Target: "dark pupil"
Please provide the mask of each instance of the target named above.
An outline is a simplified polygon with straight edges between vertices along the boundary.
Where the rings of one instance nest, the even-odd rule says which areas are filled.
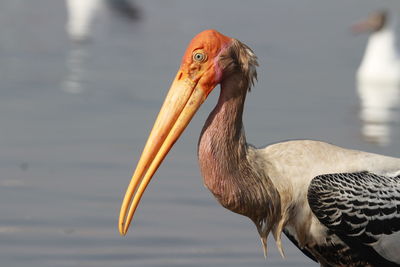
[[[197,60],[201,60],[202,59],[202,55],[200,54],[196,54],[196,58]]]

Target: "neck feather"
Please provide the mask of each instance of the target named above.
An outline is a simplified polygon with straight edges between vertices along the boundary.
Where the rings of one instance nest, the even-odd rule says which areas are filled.
[[[272,205],[271,198],[277,198],[277,193],[270,180],[267,176],[262,163],[258,164],[259,160],[255,154],[255,148],[247,145],[243,127],[242,118],[244,103],[248,86],[239,74],[224,80],[221,84],[221,93],[217,105],[209,116],[204,126],[199,142],[198,151],[200,168],[203,176],[205,184],[223,206],[232,211],[246,216],[250,218],[258,224],[268,216],[273,217],[276,211],[272,209],[279,209],[279,205]]]

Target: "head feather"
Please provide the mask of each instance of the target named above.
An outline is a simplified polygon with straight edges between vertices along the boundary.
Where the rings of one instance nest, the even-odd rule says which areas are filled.
[[[248,84],[248,88],[249,92],[257,79],[257,73],[256,68],[258,65],[257,57],[253,51],[248,46],[241,42],[233,38],[232,44],[230,47],[230,56],[232,57],[234,64],[238,71],[242,73]]]

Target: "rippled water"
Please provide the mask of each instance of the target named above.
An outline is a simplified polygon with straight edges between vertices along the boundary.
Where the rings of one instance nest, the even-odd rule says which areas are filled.
[[[87,22],[84,36],[67,35],[67,7],[63,1],[45,0],[28,1],[5,0],[0,3],[0,145],[0,256],[1,266],[282,266],[316,266],[285,239],[286,259],[282,259],[271,241],[268,259],[264,260],[261,245],[255,228],[249,220],[223,209],[203,186],[197,165],[196,144],[204,120],[216,101],[218,90],[213,93],[165,161],[145,195],[128,237],[120,237],[117,230],[117,218],[122,197],[150,128],[177,68],[186,45],[197,32],[207,28],[215,28],[228,35],[240,39],[254,49],[260,60],[259,81],[247,100],[245,123],[248,140],[259,146],[285,139],[311,138],[323,140],[343,146],[396,156],[400,153],[399,124],[390,123],[390,141],[384,146],[366,142],[362,135],[362,123],[359,117],[359,103],[355,88],[354,74],[362,56],[367,36],[353,36],[348,29],[350,25],[378,7],[389,7],[398,12],[400,5],[397,1],[350,1],[250,1],[139,1],[135,3],[140,12],[139,18],[123,18],[102,2],[94,10],[92,19]]]

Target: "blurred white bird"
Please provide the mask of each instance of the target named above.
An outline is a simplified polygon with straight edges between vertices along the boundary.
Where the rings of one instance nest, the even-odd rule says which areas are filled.
[[[101,0],[87,0],[83,1],[71,0],[66,0],[68,15],[68,19],[66,28],[69,35],[71,39],[78,41],[84,40],[88,38],[90,34],[90,30],[91,24],[97,11],[101,8],[103,1]]]
[[[385,144],[389,143],[390,137],[390,123],[396,120],[398,110],[396,110],[400,101],[400,93],[399,89],[400,81],[400,63],[399,54],[396,43],[396,34],[395,30],[396,22],[394,17],[389,17],[387,11],[379,11],[373,13],[365,20],[353,26],[353,32],[369,32],[370,35],[363,59],[357,71],[357,88],[361,103],[361,108],[360,117],[364,124],[362,131],[363,135],[366,140],[380,144]]]
[[[132,21],[137,21],[140,17],[140,11],[132,1],[126,0],[66,0],[67,14],[67,22],[66,29],[71,39],[75,41],[85,41],[90,38],[93,23],[98,13],[106,7],[108,9],[120,17],[126,18]]]
[[[380,11],[372,13],[366,20],[353,26],[353,30],[356,32],[371,32],[362,62],[357,73],[358,82],[400,83],[400,64],[399,53],[396,44],[396,37],[395,30],[396,22],[393,15],[390,20],[387,11]]]

